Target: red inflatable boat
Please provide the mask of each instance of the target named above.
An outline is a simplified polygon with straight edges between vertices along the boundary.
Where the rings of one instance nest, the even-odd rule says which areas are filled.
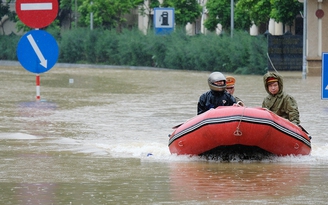
[[[259,154],[283,156],[290,155],[309,155],[311,151],[311,144],[310,137],[306,131],[298,126],[266,109],[260,108],[251,108],[235,106],[223,106],[208,111],[189,120],[178,127],[175,130],[170,136],[169,141],[169,149],[172,154],[185,155],[202,155],[214,157],[219,157],[224,155],[229,157],[230,154],[238,154],[250,159]]]

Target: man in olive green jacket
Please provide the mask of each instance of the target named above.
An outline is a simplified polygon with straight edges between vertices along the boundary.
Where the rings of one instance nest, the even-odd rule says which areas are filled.
[[[297,104],[296,100],[291,96],[283,91],[283,81],[282,76],[276,73],[269,72],[264,75],[263,78],[264,83],[265,87],[266,90],[269,95],[263,99],[262,108],[266,108],[270,110],[276,114],[288,120],[297,125],[299,125],[300,124],[298,107]]]

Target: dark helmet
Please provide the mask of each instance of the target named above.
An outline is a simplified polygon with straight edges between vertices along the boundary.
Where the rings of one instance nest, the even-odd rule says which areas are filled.
[[[224,91],[226,87],[226,79],[224,75],[220,72],[214,72],[210,74],[208,80],[208,84],[211,90],[216,91]],[[224,81],[224,84],[223,85],[219,85],[213,84],[218,81]]]

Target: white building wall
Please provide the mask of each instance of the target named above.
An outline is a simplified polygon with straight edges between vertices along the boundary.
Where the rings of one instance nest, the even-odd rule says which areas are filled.
[[[274,25],[275,31],[274,29],[274,34],[271,35],[283,35],[283,25],[284,24],[275,22],[275,27]]]
[[[270,34],[274,35],[275,31],[275,23],[274,19],[270,19],[269,22],[268,30]]]
[[[257,26],[254,24],[253,24],[250,29],[250,35],[253,36],[257,36],[259,34],[259,30]]]

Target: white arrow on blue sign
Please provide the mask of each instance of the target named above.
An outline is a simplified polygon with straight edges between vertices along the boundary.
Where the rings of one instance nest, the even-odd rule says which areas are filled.
[[[56,63],[58,59],[59,53],[59,49],[56,40],[50,34],[45,31],[41,30],[33,30],[23,35],[18,44],[17,51],[17,56],[20,63],[25,69],[33,73],[39,74],[46,72],[52,68]]]
[[[328,53],[322,53],[322,99],[328,99]]]

